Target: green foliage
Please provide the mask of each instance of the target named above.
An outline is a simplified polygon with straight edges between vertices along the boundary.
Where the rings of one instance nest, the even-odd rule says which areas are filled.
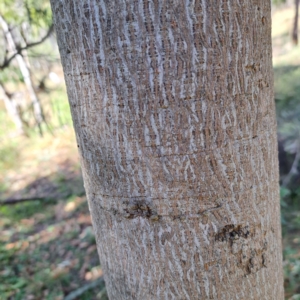
[[[285,1],[287,0],[272,0],[272,3],[275,5],[279,5],[287,2]]]
[[[297,250],[289,247],[285,247],[283,255],[285,261],[284,266],[285,288],[287,293],[292,293],[293,295],[293,291],[299,289],[300,275],[300,259],[299,254]],[[300,294],[294,294],[291,299],[295,300],[299,299]]]
[[[94,235],[90,222],[88,207],[85,199],[74,194],[70,197],[56,202],[40,201],[20,204],[13,206],[0,206],[0,229],[2,233],[0,237],[0,299],[32,299],[32,295],[37,299],[46,299],[51,300],[64,299],[66,295],[97,278],[85,279],[88,272],[95,274],[94,270],[100,270]],[[79,295],[81,300],[96,299],[107,299],[105,290],[102,294],[103,284],[99,284]],[[66,207],[73,208],[67,211]],[[71,205],[77,203],[76,207]],[[80,220],[84,215],[84,220]]]
[[[26,203],[27,202],[24,203],[16,204],[12,210],[12,208],[8,206],[4,206],[0,207],[0,214],[1,214],[3,218],[8,218],[11,222],[15,221],[17,225],[22,219],[33,217],[32,216],[46,209],[48,205],[54,205],[52,204],[56,202],[44,200],[46,201],[30,201]]]
[[[300,66],[285,66],[283,67],[278,67],[274,69],[275,94],[277,113],[278,121],[280,126],[279,129],[284,135],[286,125],[288,127],[286,132],[290,132],[291,126],[299,125],[300,119],[300,79]]]
[[[275,92],[279,140],[283,147],[285,157],[284,162],[287,166],[286,170],[281,170],[281,174],[283,178],[290,170],[295,159],[296,154],[299,150],[300,134],[300,66],[285,66],[274,68]],[[293,174],[289,183],[285,186],[281,186],[280,192],[281,200],[281,213],[282,227],[284,246],[284,271],[286,299],[293,300],[299,299],[300,281],[300,255],[299,251],[300,245],[300,197],[299,176],[299,170],[298,174]],[[300,170],[300,164],[296,168]]]
[[[17,84],[24,81],[23,77],[19,68],[14,65],[11,65],[10,68],[6,68],[0,72],[0,82],[4,83],[7,82]]]
[[[51,118],[51,124],[54,128],[58,128],[67,125],[73,125],[72,120],[69,103],[66,97],[66,93],[65,88],[57,88],[47,95],[47,100],[50,107],[46,110],[52,112]]]
[[[39,1],[35,0],[28,0],[24,2],[27,12],[28,19],[31,26],[35,26],[43,28],[45,27],[49,27],[52,23],[52,14],[50,5],[50,1],[46,1],[40,0]]]
[[[17,159],[19,155],[19,150],[15,144],[10,142],[7,142],[0,145],[0,158],[1,156],[0,165],[0,169],[4,170],[10,168],[17,167]]]
[[[299,152],[300,136],[300,67],[299,66],[286,66],[275,68],[274,72],[276,108],[277,112],[278,132],[280,142],[283,144],[284,150],[287,154],[295,154],[298,150]]]
[[[31,29],[33,29],[49,27],[52,22],[52,16],[51,9],[49,1],[37,0],[27,0],[23,1],[17,0],[1,0],[0,5],[0,12],[2,16],[11,26],[18,26],[24,23],[28,23]]]

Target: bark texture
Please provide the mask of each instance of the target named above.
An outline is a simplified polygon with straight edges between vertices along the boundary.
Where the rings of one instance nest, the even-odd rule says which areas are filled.
[[[262,0],[140,0],[91,0],[85,1],[51,0],[61,56],[79,149],[88,199],[109,296],[111,300],[128,299],[238,299],[283,299],[282,263],[279,212],[278,171],[275,111],[274,107],[271,50],[271,26],[270,1]]]

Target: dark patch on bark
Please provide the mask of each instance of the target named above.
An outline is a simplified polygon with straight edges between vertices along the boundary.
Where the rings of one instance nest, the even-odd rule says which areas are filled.
[[[240,225],[228,224],[230,225],[225,225],[215,236],[215,240],[218,241],[224,242],[225,241],[231,241],[236,240],[240,238],[245,238],[245,239],[249,237],[251,233],[249,229],[249,226],[244,226]]]
[[[125,204],[124,213],[125,211],[124,217],[128,218],[129,219],[140,217],[146,218],[151,220],[152,221],[158,221],[159,219],[159,217],[152,207],[144,202],[135,202],[133,203],[123,203]]]

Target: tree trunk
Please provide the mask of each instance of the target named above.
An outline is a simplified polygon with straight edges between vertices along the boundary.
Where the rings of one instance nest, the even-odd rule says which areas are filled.
[[[60,51],[80,154],[86,189],[101,261],[104,271],[109,298],[113,300],[126,299],[248,299],[283,299],[283,291],[277,149],[271,52],[271,28],[270,1],[260,0],[241,1],[237,0],[175,0],[171,1],[157,0],[134,1],[110,0],[70,1],[51,0]]]
[[[31,77],[30,71],[27,65],[25,60],[21,54],[17,54],[16,57],[17,62],[29,95],[33,108],[33,112],[36,123],[39,129],[40,135],[43,135],[41,124],[45,121],[43,112],[41,104],[39,99],[34,89],[33,83]],[[0,15],[0,23],[2,27],[8,44],[8,48],[13,54],[17,52],[16,44],[10,31],[8,25],[4,19]]]
[[[292,36],[293,43],[296,45],[298,45],[298,26],[299,10],[299,0],[295,0],[295,14],[293,27]]]

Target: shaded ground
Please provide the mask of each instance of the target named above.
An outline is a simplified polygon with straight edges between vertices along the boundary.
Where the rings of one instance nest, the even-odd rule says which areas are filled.
[[[102,271],[100,266],[89,212],[85,196],[81,174],[78,164],[78,157],[74,146],[75,142],[71,129],[69,128],[57,133],[56,137],[48,136],[42,142],[42,146],[39,152],[35,150],[37,146],[33,140],[29,144],[20,137],[20,144],[22,144],[22,152],[17,154],[10,163],[10,158],[4,162],[6,165],[5,174],[1,173],[4,181],[12,183],[2,188],[1,200],[8,197],[16,199],[32,197],[38,197],[43,199],[12,205],[0,206],[0,299],[18,299],[22,300],[49,299],[61,300],[71,293],[82,288],[102,276]],[[106,299],[103,283],[99,283],[96,287],[90,288],[75,299]],[[14,170],[17,162],[18,169]],[[41,142],[37,140],[39,148]],[[32,155],[34,159],[29,160]]]
[[[60,200],[57,204],[49,203],[31,203],[17,205],[12,213],[10,208],[1,209],[1,220],[2,234],[0,242],[0,257],[1,263],[0,274],[1,278],[0,291],[0,299],[62,299],[67,295],[90,281],[98,278],[102,273],[99,263],[90,217],[84,197],[74,197],[67,202]],[[98,299],[97,295],[101,290],[101,285],[80,296],[80,299]]]

